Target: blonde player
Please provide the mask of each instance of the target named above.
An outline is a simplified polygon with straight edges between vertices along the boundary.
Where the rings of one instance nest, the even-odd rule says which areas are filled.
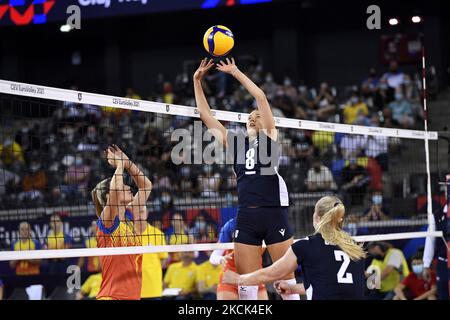
[[[244,285],[255,285],[266,282],[275,281],[274,286],[279,294],[294,293],[304,293],[304,288],[308,288],[309,294],[313,300],[332,299],[364,299],[365,282],[364,271],[365,266],[364,261],[365,253],[361,247],[355,243],[351,236],[342,230],[342,225],[345,213],[345,208],[340,199],[331,196],[321,198],[316,204],[313,219],[315,231],[314,235],[304,238],[293,244],[283,257],[269,267],[247,274],[239,275],[231,271],[226,272],[224,276],[224,283]],[[300,264],[305,277],[305,284],[292,284],[285,281],[276,281],[297,269]]]

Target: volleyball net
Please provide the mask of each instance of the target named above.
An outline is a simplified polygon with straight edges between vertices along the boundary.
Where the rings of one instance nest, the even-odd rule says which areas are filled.
[[[1,161],[0,176],[0,261],[88,257],[121,254],[193,251],[199,252],[233,248],[232,243],[217,243],[222,226],[237,213],[236,180],[232,165],[227,163],[225,152],[201,122],[196,108],[192,107],[139,100],[0,80],[0,157]],[[446,198],[439,188],[433,168],[433,153],[436,148],[437,132],[380,127],[380,114],[375,112],[359,125],[341,124],[345,109],[337,107],[327,122],[322,122],[276,117],[281,153],[278,169],[289,190],[289,216],[296,240],[313,232],[312,219],[315,204],[322,196],[335,195],[342,199],[346,207],[345,229],[359,241],[391,241],[411,255],[422,247],[426,236],[442,237],[442,233],[429,228],[433,212],[445,204]],[[114,144],[120,147],[152,183],[152,192],[146,204],[148,212],[148,225],[137,247],[96,248],[96,212],[91,193],[97,183],[113,175],[114,171],[104,156],[104,149]],[[217,110],[212,102],[213,113],[229,130],[244,131],[248,115],[254,108],[253,104],[243,105],[239,112]],[[138,188],[125,169],[124,182],[134,194]]]

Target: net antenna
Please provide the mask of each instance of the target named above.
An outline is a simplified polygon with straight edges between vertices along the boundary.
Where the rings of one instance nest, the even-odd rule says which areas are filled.
[[[428,121],[427,98],[426,75],[426,64],[425,47],[423,44],[422,49],[422,92],[424,115],[424,127],[425,135],[424,139],[425,149],[426,169],[427,177],[427,208],[428,230],[430,232],[435,232],[436,228],[434,217],[432,209],[432,202],[431,179],[430,166],[429,149],[428,128]],[[430,245],[432,239],[427,239],[426,246]]]

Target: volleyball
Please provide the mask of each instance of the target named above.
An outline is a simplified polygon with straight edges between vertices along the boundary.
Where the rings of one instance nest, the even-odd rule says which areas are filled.
[[[209,28],[206,32],[203,39],[204,46],[206,50],[210,54],[216,57],[224,56],[230,52],[234,45],[234,38],[233,34],[230,29],[224,26],[220,25],[216,25]]]

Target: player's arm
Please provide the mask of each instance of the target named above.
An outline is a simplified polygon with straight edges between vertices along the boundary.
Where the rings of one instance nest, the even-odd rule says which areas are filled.
[[[223,72],[231,74],[235,78],[236,78],[255,99],[260,113],[263,126],[263,129],[267,130],[268,134],[272,139],[276,139],[276,134],[275,121],[268,101],[264,91],[260,88],[249,78],[242,72],[238,68],[235,63],[234,58],[228,59],[227,57],[226,62],[222,61],[217,65],[217,69]]]
[[[203,77],[214,64],[212,58],[208,63],[206,58],[202,60],[202,61],[199,67],[195,73],[193,77],[194,87],[194,91],[196,103],[200,116],[200,118],[207,127],[219,142],[226,146],[226,141],[227,129],[212,115],[211,110],[205,95],[201,82]]]
[[[118,155],[121,160],[122,158],[124,169],[127,171],[138,188],[138,191],[134,197],[132,202],[128,205],[131,209],[133,216],[134,221],[138,224],[138,228],[142,233],[145,229],[147,224],[147,219],[148,213],[146,205],[148,199],[151,193],[152,189],[152,183],[144,174],[135,163],[133,163],[123,151],[117,146],[113,144],[113,147]]]
[[[248,274],[238,275],[237,273],[230,271],[225,271],[223,279],[224,283],[247,286],[254,285],[258,285],[262,283],[275,281],[281,279],[287,275],[295,271],[297,267],[297,258],[291,247],[282,258],[278,260],[270,266],[256,271]]]
[[[123,161],[119,158],[117,154],[112,147],[108,147],[107,151],[106,149],[108,163],[116,169],[110,183],[109,190],[109,194],[106,205],[103,210],[100,217],[103,224],[106,228],[111,227],[113,224],[115,219],[119,214],[119,212],[124,211],[125,207],[119,204],[118,200],[119,198],[119,192],[123,192],[124,185],[123,180],[123,171],[124,173]]]

